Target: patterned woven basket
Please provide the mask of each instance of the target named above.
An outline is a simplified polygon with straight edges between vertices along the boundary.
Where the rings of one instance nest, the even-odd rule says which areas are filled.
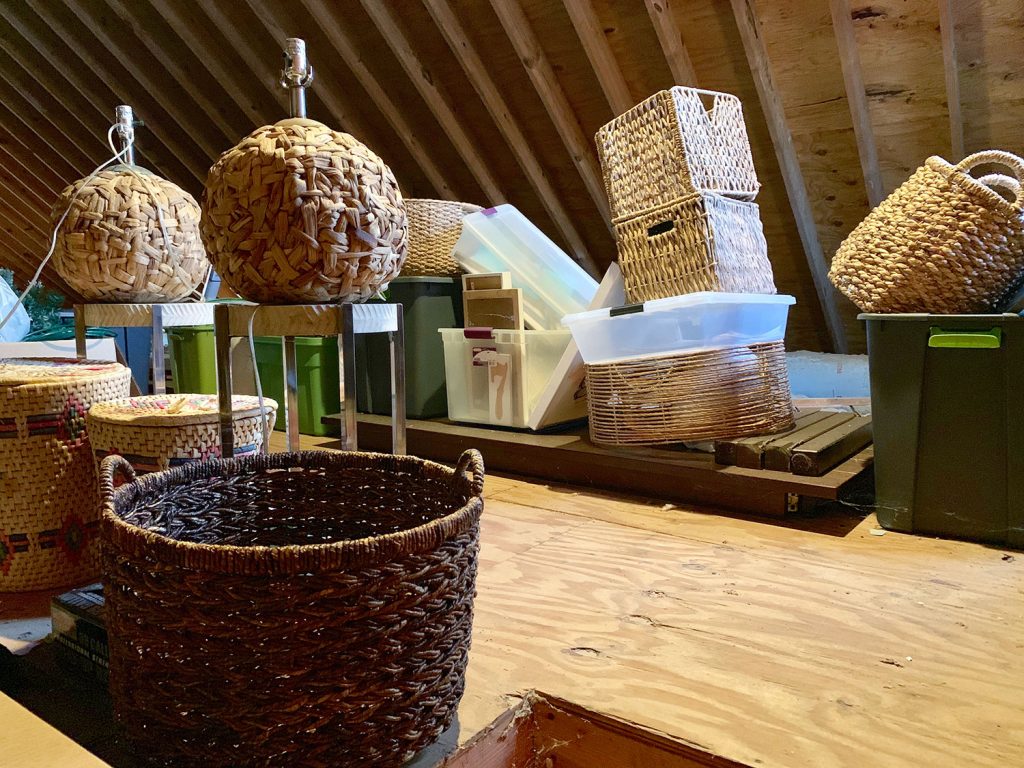
[[[196,461],[220,457],[219,401],[216,395],[179,394],[170,396],[154,395],[107,401],[93,406],[88,412],[87,422],[93,453],[98,463],[108,455],[122,455],[138,473],[160,471]],[[263,427],[258,397],[234,396],[233,401],[233,422],[236,457],[260,452],[263,445]],[[277,402],[264,397],[268,430],[272,430],[276,420]]]
[[[55,226],[70,204],[71,208],[58,232],[53,257],[54,267],[65,281],[87,300],[96,302],[155,303],[179,301],[193,296],[205,281],[210,268],[199,232],[200,210],[194,198],[178,186],[140,167],[119,165],[100,172],[83,188],[84,178],[66,187],[58,198],[51,214],[51,226]],[[72,198],[81,187],[81,191],[71,204]],[[165,243],[164,230],[171,240]]]
[[[712,194],[695,194],[636,216],[617,221],[614,225],[627,300],[633,303],[703,291],[739,293],[776,293],[773,274],[757,205]]]
[[[260,303],[320,303],[370,298],[400,272],[407,252],[407,218],[403,199],[392,171],[374,152],[350,135],[305,118],[291,118],[257,129],[221,156],[210,169],[202,200],[202,233],[209,255],[223,281],[241,297]]]
[[[713,192],[744,200],[753,200],[759,189],[739,98],[728,94],[677,86],[657,93],[602,127],[595,136],[613,219],[634,215],[696,192]],[[703,98],[712,99],[711,109],[705,108]]]
[[[1019,188],[1024,178],[1024,160],[1008,152],[988,151],[973,154],[955,166],[938,157],[932,157],[864,219],[841,245],[832,262],[829,276],[836,286],[864,312],[963,314],[999,311],[1024,278],[1024,201]],[[982,164],[996,164],[1011,169],[1014,179],[996,174],[974,179],[969,172]],[[998,193],[996,189],[1006,191],[1012,202]]]
[[[451,254],[462,232],[462,220],[467,214],[483,210],[480,206],[467,203],[426,199],[405,199],[409,223],[409,235],[408,254],[402,270],[402,276],[458,277],[463,272]]]
[[[113,491],[115,473],[132,469],[120,456],[104,460],[104,582],[110,638],[110,680],[115,714],[133,745],[144,754],[174,766],[269,765],[334,765],[358,768],[396,767],[436,739],[451,723],[462,695],[471,634],[484,470],[479,452],[466,451],[455,470],[416,458],[362,453],[314,452],[263,455],[198,463],[146,476]]]
[[[783,341],[760,344],[663,356],[654,356],[587,366],[586,376],[591,438],[593,442],[611,445],[640,445],[729,438],[769,434],[793,427],[794,419]]]
[[[0,359],[0,592],[35,590],[86,583],[99,573],[98,523],[100,510],[96,471],[86,430],[85,413],[94,402],[129,395],[131,371],[117,363],[42,359],[24,360]]]

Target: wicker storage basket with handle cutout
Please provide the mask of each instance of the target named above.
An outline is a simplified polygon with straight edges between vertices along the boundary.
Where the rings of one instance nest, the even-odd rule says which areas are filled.
[[[87,583],[99,574],[98,526],[100,511],[97,477],[86,427],[86,412],[94,402],[129,396],[131,371],[117,363],[55,359],[0,359],[0,592],[36,590]]]
[[[451,723],[462,695],[471,635],[484,471],[479,452],[466,451],[455,469],[411,457],[361,453],[321,452],[264,455],[198,463],[143,477],[113,490],[115,474],[133,472],[120,456],[104,459],[104,583],[110,639],[110,682],[116,717],[140,752],[174,766],[234,765],[396,767],[436,739]]]
[[[959,314],[984,313],[1000,310],[1024,277],[1024,200],[1019,187],[1024,178],[1024,160],[1008,152],[988,151],[971,155],[955,166],[938,157],[932,157],[864,219],[841,245],[832,262],[829,276],[835,285],[864,312]],[[1014,180],[994,174],[976,180],[969,173],[977,166],[994,164],[1010,169]],[[996,189],[1005,191],[1012,199],[1006,199]]]
[[[677,86],[655,94],[602,127],[595,138],[613,219],[631,216],[698,192],[712,192],[743,200],[753,200],[759,189],[739,98],[729,94]],[[711,99],[710,109],[705,104],[704,99]]]
[[[462,232],[462,220],[467,214],[483,210],[479,205],[443,200],[421,199],[405,199],[409,223],[408,254],[402,270],[402,276],[457,277],[463,272],[451,254]]]
[[[296,117],[258,128],[219,158],[210,169],[203,196],[201,230],[210,258],[222,280],[240,296],[259,303],[326,303],[370,298],[399,273],[406,256],[408,226],[404,202],[393,172],[375,153],[351,135],[333,130],[317,121]]]

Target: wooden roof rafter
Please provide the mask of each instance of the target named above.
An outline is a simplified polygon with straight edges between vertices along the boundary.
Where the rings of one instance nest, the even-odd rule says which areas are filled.
[[[616,116],[630,109],[636,102],[631,93],[627,82],[604,33],[602,26],[590,0],[563,0],[563,5],[570,18],[607,101]]]
[[[678,23],[670,0],[645,0],[646,7],[666,60],[676,84],[696,87],[698,82],[692,62],[682,38]]]
[[[946,92],[946,97],[950,130],[951,162],[956,163],[963,159],[966,155],[960,86],[956,28],[956,4],[951,0],[938,0]]]

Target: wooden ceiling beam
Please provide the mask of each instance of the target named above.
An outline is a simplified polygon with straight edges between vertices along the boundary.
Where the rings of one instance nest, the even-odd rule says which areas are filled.
[[[119,94],[125,94],[127,83],[120,82],[82,41],[71,34],[54,14],[50,3],[43,0],[26,0],[35,13],[66,45],[77,53],[100,81],[124,103]],[[146,118],[146,109],[132,104],[137,116],[147,119],[147,127],[178,159],[186,170],[201,184],[205,183],[206,169],[196,156],[195,150],[168,133],[159,117]],[[112,56],[118,49],[113,48],[111,52]],[[111,112],[111,124],[113,121],[113,113]],[[146,90],[144,86],[137,90]],[[111,109],[118,105],[112,104]]]
[[[42,89],[50,93],[60,93],[81,125],[105,145],[106,132],[114,118],[114,107],[120,101],[112,94],[105,96],[99,93],[98,80],[83,73],[89,66],[81,67],[68,59],[73,53],[65,49],[58,53],[5,4],[0,2],[0,16],[23,40],[8,39],[7,34],[0,34],[0,46],[12,56],[23,55],[26,49],[22,41],[37,52],[38,57],[32,68],[32,76]],[[161,144],[156,146],[144,140],[146,149],[136,145],[136,162],[146,161],[153,170],[168,178],[181,178],[190,174],[184,164]],[[63,60],[64,66],[58,74],[49,62]],[[95,113],[96,119],[86,122],[86,113]]]
[[[492,205],[505,202],[507,198],[498,180],[490,170],[490,165],[477,148],[476,144],[465,131],[451,106],[452,101],[439,82],[435,80],[427,65],[413,49],[407,37],[400,27],[389,4],[374,0],[362,0],[363,7],[400,63],[403,69],[446,134]]]
[[[0,144],[0,161],[12,174],[16,174],[21,184],[28,189],[36,199],[42,210],[48,210],[59,192],[67,184],[58,178],[59,184],[50,185],[39,176],[38,169],[32,169],[25,163],[29,154],[26,150],[24,157],[19,157],[13,148]],[[0,127],[3,127],[3,113],[0,109]]]
[[[759,31],[760,24],[752,0],[730,0],[734,16],[772,141],[808,264],[834,351],[846,354],[848,347],[845,330],[836,299],[835,290],[828,278],[828,265],[820,243],[812,209],[794,143],[785,116],[781,100],[773,80],[766,48]]]
[[[591,198],[611,231],[611,216],[606,192],[596,157],[593,142],[585,136],[575,114],[535,33],[530,22],[518,0],[491,0],[491,5],[543,104],[576,168]]]
[[[17,193],[19,197],[27,205],[40,212],[40,216],[45,219],[43,212],[48,211],[52,203],[54,195],[49,193],[41,194],[38,189],[26,183],[24,177],[16,172],[13,164],[14,158],[0,147],[0,181],[10,190]]]
[[[600,276],[600,271],[587,252],[585,245],[569,214],[533,152],[531,146],[514,119],[498,87],[488,74],[482,60],[472,44],[465,30],[446,0],[424,0],[426,7],[463,69],[538,195],[540,200],[569,246],[571,254],[586,270],[596,277]]]
[[[871,207],[877,206],[884,199],[884,194],[877,149],[863,77],[849,0],[829,0],[835,39],[838,46],[846,93],[868,200]]]
[[[11,210],[23,219],[26,224],[42,236],[46,237],[50,236],[49,220],[42,210],[26,200],[26,189],[16,184],[13,178],[0,177],[0,189],[6,193],[0,206],[4,206]]]
[[[674,80],[675,84],[696,87],[698,82],[692,63],[682,38],[677,20],[670,0],[645,0],[648,13]]]
[[[10,141],[6,142],[9,153],[19,155],[19,163],[26,171],[30,178],[35,178],[48,190],[55,192],[63,188],[78,170],[74,167],[45,141],[41,139],[27,122],[24,114],[12,111],[4,99],[0,97],[0,127],[5,130]],[[23,134],[31,135],[38,140],[34,143],[30,144]],[[60,172],[53,167],[63,161],[64,167]]]
[[[316,22],[320,25],[331,44],[399,138],[442,200],[459,200],[458,196],[435,161],[429,147],[425,147],[417,136],[419,132],[404,118],[402,107],[393,101],[361,56],[352,37],[338,20],[336,9],[329,8],[322,0],[301,0]],[[264,0],[254,0],[258,5],[262,5]]]
[[[599,19],[590,0],[563,0],[564,6],[572,22],[589,61],[600,84],[605,97],[614,114],[619,115],[629,110],[636,103],[607,39]]]
[[[953,0],[938,0],[939,10],[948,114],[950,128],[951,152],[950,162],[957,163],[966,156],[960,87],[956,34],[956,8]]]

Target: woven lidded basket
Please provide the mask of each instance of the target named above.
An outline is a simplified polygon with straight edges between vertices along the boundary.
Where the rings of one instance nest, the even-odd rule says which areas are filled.
[[[98,462],[110,454],[122,455],[138,473],[159,471],[200,460],[220,457],[219,401],[216,395],[195,394],[141,396],[108,401],[94,405],[88,412],[87,423],[93,452]],[[263,446],[263,422],[258,397],[233,396],[233,423],[236,457],[260,452]],[[277,402],[264,397],[268,431],[273,429],[276,416]]]
[[[131,371],[117,363],[47,359],[0,359],[0,592],[35,590],[86,583],[99,573],[98,523],[100,511],[96,472],[85,423],[86,411],[95,402],[129,395]]]
[[[739,98],[729,94],[677,86],[655,94],[602,127],[595,136],[613,219],[637,214],[696,192],[713,192],[744,200],[753,200],[759,189]],[[705,107],[704,98],[711,98],[711,108]]]
[[[174,766],[249,765],[335,765],[362,768],[395,767],[435,740],[451,723],[462,695],[471,634],[484,470],[479,452],[466,451],[455,470],[413,457],[333,452],[262,455],[197,463],[142,477],[113,491],[115,473],[132,470],[120,456],[104,459],[104,583],[110,639],[110,682],[116,717],[138,751]]]
[[[98,302],[153,303],[180,301],[193,296],[204,282],[210,268],[199,232],[200,208],[192,196],[176,185],[137,166],[117,165],[102,171],[89,181],[81,179],[66,187],[57,199],[51,217],[51,225],[55,227],[66,210],[68,215],[58,230],[53,258],[54,266],[63,279],[86,300]]]
[[[757,205],[712,194],[694,194],[641,214],[616,221],[614,225],[627,300],[633,303],[703,291],[772,294],[776,292],[772,269]]]
[[[483,210],[479,205],[443,200],[421,199],[405,199],[409,228],[408,254],[402,270],[402,276],[458,277],[463,272],[451,254],[461,234],[463,218],[468,214]]]
[[[769,434],[792,428],[794,419],[783,341],[670,355],[652,356],[586,366],[586,377],[591,439],[596,443],[612,445],[640,445],[729,438]]]
[[[202,233],[210,258],[223,281],[243,298],[262,303],[323,303],[370,298],[399,273],[406,255],[408,225],[404,202],[392,170],[370,149],[350,135],[305,118],[292,118],[256,129],[233,148],[223,153],[209,171],[202,201]]]
[[[973,154],[954,166],[939,157],[932,157],[876,208],[847,236],[831,262],[830,277],[836,287],[865,312],[964,314],[999,311],[1024,278],[1024,200],[1019,187],[1024,178],[1024,160],[1008,152],[989,151]],[[1010,169],[1014,178],[996,175],[975,179],[969,172],[984,164],[994,164]],[[1007,191],[1010,201],[995,190]]]

